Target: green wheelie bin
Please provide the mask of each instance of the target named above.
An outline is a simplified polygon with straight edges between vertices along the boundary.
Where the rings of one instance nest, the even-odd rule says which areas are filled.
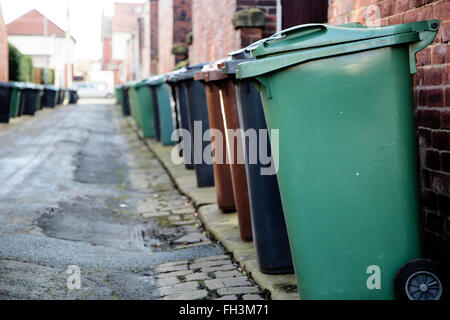
[[[278,179],[301,299],[344,299],[381,300],[398,298],[413,299],[440,299],[446,294],[447,274],[438,263],[422,258],[415,129],[412,74],[417,72],[415,54],[431,44],[439,30],[439,21],[433,20],[406,24],[373,28],[353,24],[334,27],[322,24],[302,25],[285,30],[249,48],[256,60],[240,64],[236,78],[250,79],[261,93],[265,115],[269,129],[279,129],[279,141],[272,136],[272,145],[279,142],[279,166]]]
[[[140,112],[139,101],[135,85],[139,82],[135,81],[132,81],[134,82],[129,82],[127,85],[129,89],[128,91],[129,93],[129,97],[131,112],[131,114],[135,121],[138,128],[141,128],[141,117]]]
[[[115,88],[115,92],[116,104],[117,104],[122,106],[123,104],[123,100],[122,102],[123,96],[122,86],[116,86]]]
[[[37,92],[36,105],[36,109],[37,111],[41,110],[43,106],[42,103],[44,88],[44,86],[43,85],[35,84],[35,85]]]
[[[147,80],[147,84],[151,87],[152,91],[153,98],[154,104],[154,108],[157,108],[158,112],[159,121],[155,121],[155,125],[159,126],[160,134],[160,140],[162,144],[167,146],[171,145],[175,145],[176,139],[172,141],[172,136],[174,132],[174,129],[172,113],[170,95],[170,90],[169,86],[166,82],[167,75],[158,75],[151,78]]]
[[[24,84],[19,82],[12,82],[13,89],[11,99],[10,114],[10,118],[15,118],[20,116],[20,106],[21,96],[24,88]]]
[[[141,128],[143,135],[147,138],[151,138],[155,137],[154,113],[153,108],[152,93],[150,88],[147,84],[147,80],[142,80],[135,85],[135,89],[139,103],[139,112],[141,119]]]

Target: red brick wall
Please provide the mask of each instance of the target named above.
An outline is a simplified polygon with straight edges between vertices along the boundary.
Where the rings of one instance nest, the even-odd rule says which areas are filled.
[[[159,59],[158,66],[158,73],[164,73],[170,71],[174,66],[174,60],[171,51],[173,44],[173,0],[163,0],[159,1],[158,10],[158,55]]]
[[[441,29],[436,39],[432,45],[417,55],[418,73],[414,76],[415,90],[415,108],[417,116],[417,130],[419,150],[423,215],[425,224],[426,243],[428,255],[450,265],[450,94],[450,51],[448,42],[450,37],[450,0],[330,0],[329,13],[329,23],[335,25],[355,21],[370,25],[379,25],[396,24],[429,19],[439,19],[441,23]]]
[[[238,49],[240,45],[238,34],[234,29],[232,22],[233,17],[236,11],[236,2],[232,0],[217,0],[213,1],[207,0],[193,0],[192,8],[193,38],[193,44],[190,50],[189,57],[191,65],[215,60],[226,56],[231,51]]]
[[[4,21],[1,8],[0,9],[0,81],[5,82],[9,80],[9,75],[8,48],[7,29]]]
[[[112,40],[110,39],[103,39],[103,45],[102,64],[103,68],[104,68],[110,64],[112,60]]]
[[[266,23],[263,34],[264,37],[268,37],[276,32],[276,0],[237,0],[237,11],[249,8],[256,7],[262,10],[266,13]]]
[[[149,77],[151,73],[150,67],[151,63],[150,45],[151,37],[151,31],[150,20],[151,16],[150,5],[150,0],[147,0],[145,4],[144,9],[142,20],[142,35],[141,58],[141,77]]]
[[[150,7],[150,26],[151,30],[150,35],[150,56],[151,61],[150,70],[152,75],[158,72],[158,0],[151,0]]]
[[[159,21],[158,24],[158,43],[159,73],[164,73],[172,71],[178,61],[171,52],[174,44],[181,44],[186,43],[186,36],[192,30],[191,9],[191,0],[166,0],[162,1],[159,1],[158,10]]]
[[[241,48],[259,39],[263,36],[267,36],[276,32],[276,1],[266,0],[217,0],[213,1],[207,0],[193,0],[193,13],[192,17],[193,29],[193,44],[190,49],[189,58],[191,64],[194,64],[211,61],[226,57],[228,53]],[[238,10],[242,10],[251,7],[257,7],[266,12],[266,25],[262,33],[257,29],[235,30],[232,21],[234,15]]]

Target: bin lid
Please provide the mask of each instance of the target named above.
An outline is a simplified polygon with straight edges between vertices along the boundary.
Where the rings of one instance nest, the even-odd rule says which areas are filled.
[[[180,81],[180,75],[188,70],[186,69],[188,68],[184,67],[182,68],[181,68],[172,72],[167,75],[167,82],[170,84],[174,84]]]
[[[294,27],[283,31],[252,45],[248,49],[257,60],[240,64],[237,73],[237,78],[246,78],[261,75],[307,61],[379,48],[401,44],[410,44],[411,57],[410,62],[411,73],[417,72],[415,54],[429,45],[434,39],[439,29],[439,20],[430,20],[390,26],[370,28],[356,23],[338,26],[331,26],[323,24],[310,24]]]
[[[156,86],[160,85],[166,81],[167,75],[165,74],[161,74],[163,75],[157,75],[150,78],[146,80],[146,84],[150,86]]]
[[[210,63],[200,63],[202,64],[198,64],[191,66],[186,67],[183,73],[181,73],[178,75],[179,79],[179,81],[183,81],[194,80],[195,74],[200,71],[201,71],[203,67]]]
[[[55,86],[49,85],[44,85],[44,90],[48,90],[57,91],[57,88]]]
[[[124,84],[124,86],[128,88],[134,88],[135,86],[138,82],[139,81],[130,81]]]
[[[225,59],[221,59],[216,61],[209,64],[204,65],[201,70],[197,72],[195,76],[195,80],[199,80],[207,82],[218,81],[225,80],[229,78],[229,76],[223,73],[222,69],[225,64],[231,58],[227,58]]]
[[[222,72],[227,75],[235,75],[239,65],[240,64],[244,62],[248,62],[254,60],[255,60],[248,48],[243,48],[245,49],[238,50],[230,53],[229,55],[231,59],[230,59],[225,62],[225,66],[222,68]]]
[[[13,88],[14,86],[14,84],[13,83],[5,82],[0,82],[0,87],[5,88]]]
[[[146,83],[147,79],[143,79],[138,81],[137,81],[133,84],[134,88],[138,89],[139,88],[146,85]],[[121,89],[119,88],[115,87],[117,88],[115,89]]]
[[[21,82],[11,82],[9,83],[13,86],[12,87],[17,89],[22,90],[25,88],[25,84]]]
[[[24,85],[26,89],[37,89],[37,88],[36,84],[32,83],[25,83]]]

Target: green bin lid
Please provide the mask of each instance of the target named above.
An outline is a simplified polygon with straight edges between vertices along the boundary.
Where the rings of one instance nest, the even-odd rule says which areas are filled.
[[[150,78],[146,81],[146,84],[150,86],[156,86],[160,85],[166,81],[167,75],[165,74],[161,74],[163,75],[157,75]]]
[[[25,88],[25,83],[19,82],[11,82],[9,83],[13,86],[12,87],[17,89],[22,90]]]
[[[134,84],[134,88],[137,89],[142,88],[140,87],[146,86],[146,84],[147,80],[145,79],[141,80],[140,80],[135,83]]]
[[[439,20],[430,20],[390,26],[369,28],[356,23],[339,26],[331,26],[323,24],[308,24],[295,27],[282,31],[247,48],[257,60],[240,64],[237,74],[237,78],[246,78],[261,75],[307,61],[379,48],[401,44],[410,44],[411,58],[410,63],[411,73],[417,72],[415,54],[426,47],[434,40],[439,28]]]

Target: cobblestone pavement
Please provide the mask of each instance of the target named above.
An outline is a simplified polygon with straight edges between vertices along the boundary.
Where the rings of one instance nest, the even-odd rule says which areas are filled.
[[[104,102],[82,103],[77,106],[69,106],[38,114],[35,118],[10,128],[3,126],[0,131],[0,178],[3,182],[0,189],[0,299],[248,299],[261,299],[261,292],[226,254],[223,246],[210,239],[197,218],[192,205],[175,187],[164,168],[143,143],[114,106]],[[67,286],[67,268],[74,265],[81,269],[81,290],[70,290]]]
[[[137,209],[144,219],[155,220],[167,230],[161,233],[155,229],[155,238],[148,238],[148,243],[152,248],[160,250],[174,250],[212,243],[200,222],[192,205],[186,197],[176,190],[167,172],[143,142],[138,139],[132,128],[122,124],[122,132],[127,138],[132,154],[129,160],[131,187],[141,195]],[[158,289],[162,300],[263,300],[261,291],[230,257],[229,255],[214,255],[208,257],[170,262],[158,265],[155,269]],[[167,233],[170,229],[173,233]]]

